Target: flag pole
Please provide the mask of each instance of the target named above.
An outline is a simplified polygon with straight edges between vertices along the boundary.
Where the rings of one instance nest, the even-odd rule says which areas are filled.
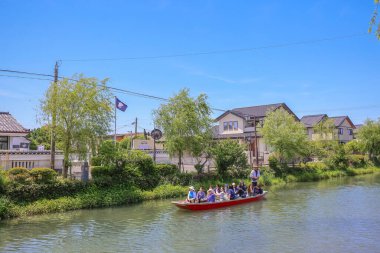
[[[113,98],[115,98],[114,107],[114,115],[115,119],[114,134],[114,142],[116,146],[116,112],[117,114],[116,108],[117,104],[116,106],[116,96]]]

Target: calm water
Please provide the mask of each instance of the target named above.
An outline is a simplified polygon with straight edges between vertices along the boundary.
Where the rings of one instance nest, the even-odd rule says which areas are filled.
[[[380,174],[360,177],[339,179],[314,183],[295,184],[286,188],[269,193],[267,199],[260,202],[211,211],[191,212],[180,210],[170,204],[169,200],[148,202],[128,207],[78,211],[62,214],[38,216],[20,220],[13,220],[0,223],[0,252],[16,252],[302,252],[380,252]]]

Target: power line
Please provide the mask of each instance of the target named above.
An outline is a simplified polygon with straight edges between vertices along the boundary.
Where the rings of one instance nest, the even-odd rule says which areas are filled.
[[[66,59],[61,61],[72,62],[83,62],[106,61],[111,61],[134,60],[157,59],[168,58],[183,57],[190,56],[213,55],[217,54],[234,53],[254,51],[258,50],[274,48],[278,48],[294,46],[299,45],[313,44],[322,42],[338,40],[347,39],[368,35],[367,33],[356,33],[358,34],[353,34],[337,36],[318,39],[300,41],[287,43],[267,45],[263,46],[252,47],[244,48],[226,49],[222,50],[216,50],[200,52],[171,54],[164,55],[146,56],[127,57],[111,58],[100,58],[78,59]]]
[[[134,96],[141,97],[149,99],[157,100],[165,102],[169,102],[169,99],[152,95],[128,90],[124,89],[117,88],[109,86],[102,85],[98,85],[96,86],[101,87],[109,89],[114,91],[115,92]],[[22,74],[29,75],[41,76],[54,77],[54,75],[45,74],[32,72],[19,71],[6,69],[0,69],[0,72],[5,72]],[[13,77],[15,78],[36,79],[38,78],[30,77],[26,77],[18,76],[12,75],[14,76],[6,75],[0,75],[2,76]],[[61,79],[65,78],[72,81],[78,81],[80,80],[59,76],[57,77]],[[217,111],[225,112],[226,110],[215,108],[211,108],[212,110]],[[54,80],[48,79],[38,79],[41,80],[47,80],[52,81]]]
[[[53,79],[38,78],[36,77],[26,77],[20,76],[10,75],[6,75],[0,74],[0,76],[7,77],[15,78],[26,79],[31,79],[40,80],[44,80],[53,81]]]

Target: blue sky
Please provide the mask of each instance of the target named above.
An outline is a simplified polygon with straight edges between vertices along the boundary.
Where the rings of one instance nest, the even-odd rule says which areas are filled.
[[[88,77],[109,78],[111,86],[168,98],[186,86],[194,97],[202,92],[208,94],[210,103],[214,108],[228,109],[239,107],[284,102],[300,117],[309,114],[326,113],[331,116],[349,115],[355,123],[361,123],[367,118],[376,118],[380,116],[380,72],[379,68],[380,42],[372,35],[365,35],[374,6],[372,0],[359,1],[355,0],[335,1],[328,0],[310,1],[255,0],[251,1],[94,1],[55,1],[51,0],[31,1],[0,0],[0,68],[52,74],[55,61],[61,59],[60,76],[71,76],[76,73],[83,73]],[[49,81],[11,78],[0,76],[0,111],[10,111],[27,129],[41,125],[36,119],[40,100],[49,85]],[[159,106],[160,102],[121,94],[116,95],[129,106],[125,113],[118,112],[118,132],[125,132],[134,129],[130,124],[135,117],[139,118],[140,127],[152,129],[151,111]],[[152,59],[109,61],[66,61],[72,59],[113,58],[151,56],[202,52],[241,48],[250,48],[343,36],[353,34],[365,34],[351,38],[231,53]]]

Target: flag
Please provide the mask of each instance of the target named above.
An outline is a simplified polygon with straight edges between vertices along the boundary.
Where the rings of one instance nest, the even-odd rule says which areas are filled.
[[[116,96],[115,98],[115,104],[116,108],[124,112],[127,108],[128,106],[117,98]]]

